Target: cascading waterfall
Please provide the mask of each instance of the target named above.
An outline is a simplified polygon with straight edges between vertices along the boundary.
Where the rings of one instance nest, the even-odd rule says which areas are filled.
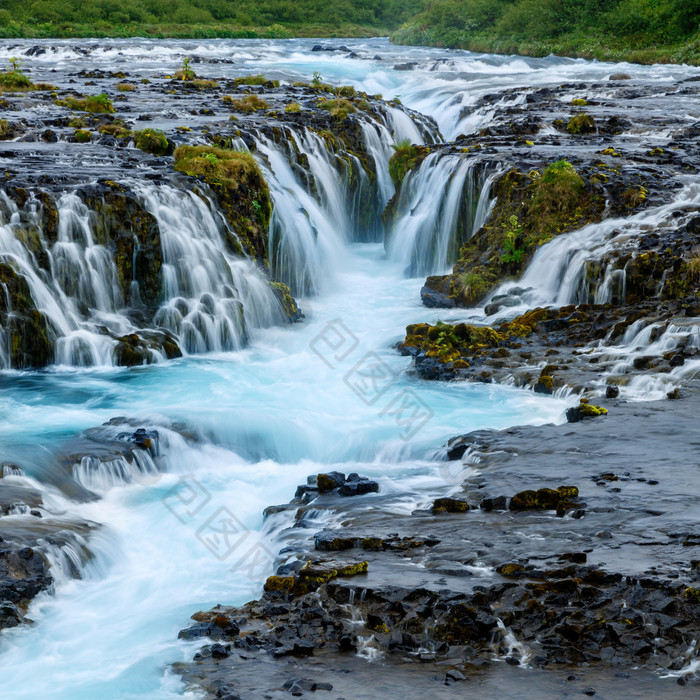
[[[249,329],[282,323],[284,319],[283,309],[267,283],[260,276],[253,263],[227,253],[222,236],[223,220],[210,200],[206,201],[193,193],[172,187],[135,184],[134,189],[143,200],[144,206],[156,219],[160,230],[163,259],[163,284],[165,301],[154,316],[157,326],[170,330],[181,340],[184,350],[191,353],[240,349],[246,341]]]
[[[624,219],[608,219],[598,223],[588,225],[579,230],[558,236],[539,249],[520,280],[501,284],[491,296],[506,294],[517,289],[518,296],[530,307],[541,305],[563,305],[595,302],[597,296],[602,302],[609,301],[617,283],[617,289],[624,288],[614,270],[607,272],[601,284],[591,288],[586,276],[587,264],[603,259],[615,250],[624,248],[626,242],[642,235],[649,230],[670,225],[676,227],[681,223],[670,216],[675,212],[692,212],[700,201],[700,186],[693,182],[682,189],[673,201],[665,205],[644,211]]]
[[[255,155],[264,171],[275,205],[269,263],[276,275],[304,294],[321,291],[303,325],[275,327],[282,310],[254,263],[227,252],[230,230],[201,182],[196,196],[160,179],[132,187],[158,224],[164,267],[163,293],[153,308],[162,326],[185,338],[190,352],[240,347],[256,327],[246,352],[212,358],[190,357],[136,371],[3,373],[5,402],[0,402],[0,460],[4,474],[16,479],[23,470],[8,463],[17,461],[33,479],[57,462],[27,457],[67,441],[65,468],[82,497],[86,486],[101,498],[73,502],[47,487],[41,519],[21,511],[7,519],[23,528],[45,531],[74,517],[91,528],[70,550],[45,548],[57,578],[57,597],[39,596],[28,611],[37,625],[3,632],[1,690],[18,700],[40,697],[68,700],[117,697],[174,700],[187,692],[167,670],[175,660],[191,660],[194,648],[176,637],[192,613],[218,601],[237,605],[256,597],[285,539],[309,537],[308,521],[340,528],[344,512],[306,511],[303,521],[290,528],[293,510],[261,522],[264,507],[287,502],[309,475],[334,469],[358,472],[381,481],[380,509],[392,498],[396,512],[410,513],[426,504],[426,491],[444,487],[446,472],[435,473],[434,450],[452,436],[478,429],[560,421],[569,401],[494,385],[416,381],[405,374],[408,361],[391,349],[406,324],[438,318],[419,306],[417,281],[403,278],[400,268],[411,267],[414,243],[448,235],[449,223],[467,216],[472,233],[489,217],[493,173],[446,162],[442,180],[424,184],[426,193],[444,184],[436,218],[405,238],[406,228],[395,227],[396,248],[388,262],[380,244],[382,224],[374,220],[394,191],[386,169],[392,143],[405,138],[416,144],[439,139],[431,121],[391,106],[376,122],[361,121],[365,149],[377,171],[376,184],[353,157],[309,131],[284,134],[295,146],[259,133]],[[30,66],[57,66],[52,78],[63,86],[79,67],[114,70],[114,64],[160,81],[167,61],[174,67],[187,55],[204,56],[197,73],[212,78],[270,71],[282,79],[307,80],[316,68],[368,92],[401,93],[404,104],[434,115],[448,138],[482,125],[494,108],[493,103],[470,114],[480,95],[522,85],[524,72],[529,85],[607,78],[610,65],[553,58],[478,57],[371,40],[363,61],[339,52],[300,51],[298,42],[203,42],[99,41],[82,48],[61,41],[26,59]],[[140,301],[135,278],[128,293],[116,281],[106,245],[96,240],[88,205],[73,192],[60,199],[60,241],[44,242],[39,203],[31,198],[20,210],[0,192],[0,260],[10,262],[25,279],[58,340],[56,354],[64,364],[111,365],[115,339],[99,331],[100,324],[122,334],[134,331],[142,307],[127,309],[123,294]],[[247,536],[246,547],[261,531],[272,554],[267,567],[247,582],[238,562],[245,550],[220,559],[202,543],[202,529],[220,509],[228,509]],[[164,443],[163,458],[121,445],[127,457],[85,458],[83,436],[108,445],[125,427],[156,426]],[[367,354],[377,355],[390,371],[385,393],[370,403],[347,381]],[[398,397],[418,396],[430,417],[411,440],[389,409]],[[616,294],[621,271],[610,270],[609,282],[582,290],[580,277],[572,280],[567,297]],[[560,260],[548,260],[553,278],[565,277],[569,263],[581,271],[588,258],[575,259],[575,237]],[[670,74],[688,75],[681,68],[631,66],[625,69],[666,84]],[[32,249],[20,241],[33,221],[47,256],[42,265]],[[446,268],[459,243],[440,239],[442,259],[431,258],[430,271]],[[685,325],[665,329],[688,347],[698,340]],[[170,107],[152,99],[146,105],[156,128]],[[531,293],[554,303],[550,284],[534,278]],[[417,71],[394,71],[392,63],[416,57],[423,63]],[[129,423],[99,428],[102,439],[89,429],[127,414]],[[221,116],[192,115],[193,131]],[[517,641],[502,627],[504,650],[517,651]],[[601,237],[601,251],[620,234],[612,229]],[[338,348],[326,334],[331,326],[345,343]],[[9,352],[0,342],[0,367],[8,364]],[[184,484],[196,501],[177,500]],[[363,650],[368,657],[376,651],[368,636]],[[646,215],[631,219],[633,236]],[[460,197],[469,201],[469,215],[459,210]],[[436,208],[426,195],[417,205]],[[672,373],[693,371],[692,361]],[[3,60],[18,51],[0,48]],[[452,484],[466,476],[462,465]]]
[[[384,233],[380,215],[394,192],[387,166],[394,142],[406,138],[416,143],[435,140],[437,135],[429,123],[417,125],[404,111],[389,107],[379,120],[361,120],[360,125],[365,147],[374,164],[373,183],[357,156],[327,143],[317,134],[307,128],[285,132],[286,139],[280,144],[261,133],[255,134],[257,151],[264,156],[258,160],[270,188],[274,206],[270,230],[271,269],[274,276],[288,284],[295,294],[317,294],[327,280],[333,278],[342,263],[344,246],[351,241],[381,241]]]
[[[459,249],[487,220],[494,202],[491,196],[491,188],[500,171],[487,168],[480,159],[431,153],[416,171],[409,173],[401,186],[396,214],[387,245],[390,258],[404,265],[408,276],[416,276],[443,271],[456,260]],[[438,202],[434,201],[436,193],[440,193]]]

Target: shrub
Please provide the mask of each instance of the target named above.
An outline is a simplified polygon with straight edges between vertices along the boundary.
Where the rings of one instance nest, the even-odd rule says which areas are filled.
[[[190,58],[185,56],[181,69],[176,72],[172,78],[185,81],[194,80],[196,77],[195,71],[191,69],[190,64]]]
[[[7,91],[27,91],[35,89],[35,87],[31,80],[22,72],[21,67],[22,63],[21,59],[11,58],[9,60],[10,65],[6,71],[0,73],[0,90]]]

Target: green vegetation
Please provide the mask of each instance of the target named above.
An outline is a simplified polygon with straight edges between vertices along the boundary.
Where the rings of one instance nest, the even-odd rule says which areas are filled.
[[[233,188],[248,177],[248,172],[253,172],[261,176],[259,168],[252,155],[246,151],[240,151],[228,150],[212,146],[179,146],[175,152],[175,169],[188,175],[201,177],[207,182]]]
[[[335,99],[321,100],[318,103],[318,108],[329,111],[332,117],[340,121],[344,120],[349,114],[357,112],[357,107],[350,101],[339,96]]]
[[[301,105],[297,102],[291,102],[285,106],[285,112],[288,113],[299,113],[303,110],[302,109]]]
[[[574,116],[569,119],[566,127],[566,131],[571,134],[590,133],[595,131],[595,122],[592,116],[586,113],[582,113]]]
[[[461,247],[452,275],[428,277],[426,287],[448,295],[460,305],[470,306],[482,300],[493,287],[504,279],[517,276],[537,249],[555,236],[600,219],[606,197],[588,186],[576,169],[567,160],[558,160],[541,170],[533,170],[527,173],[511,170],[495,183],[496,204],[489,221]]]
[[[0,92],[17,92],[34,90],[35,86],[32,82],[21,70],[22,63],[21,59],[15,58],[9,58],[10,65],[6,71],[0,72]]]
[[[192,80],[196,78],[196,74],[190,67],[190,58],[186,56],[183,60],[183,64],[180,70],[175,73],[174,79],[186,81]]]
[[[252,94],[243,98],[235,99],[226,95],[221,99],[235,110],[240,112],[249,113],[259,110],[270,108],[268,102],[254,94]]]
[[[435,0],[427,5],[426,9],[401,27],[392,37],[398,43],[442,46],[492,52],[544,56],[552,53],[604,60],[628,60],[641,63],[676,62],[700,63],[700,0]]]
[[[168,152],[169,144],[165,135],[162,131],[155,129],[148,128],[133,133],[134,141],[134,145],[139,149],[151,154],[160,155],[164,155]]]
[[[293,2],[287,0],[131,0],[94,0],[88,3],[77,0],[1,0],[0,5],[0,37],[119,37],[140,36],[186,38],[288,38],[294,36],[358,36],[381,35],[397,28],[425,7],[425,0],[300,0]]]
[[[393,145],[394,152],[389,162],[389,173],[396,187],[400,186],[407,173],[413,169],[422,162],[426,155],[426,149],[411,143],[407,138],[399,141]]]
[[[74,138],[77,143],[85,143],[90,141],[91,137],[91,133],[89,130],[79,129],[74,132]]]
[[[115,109],[107,94],[103,93],[93,96],[86,96],[82,98],[78,98],[70,96],[62,100],[56,100],[54,104],[67,107],[72,110],[79,111],[83,111],[93,113],[114,113]]]

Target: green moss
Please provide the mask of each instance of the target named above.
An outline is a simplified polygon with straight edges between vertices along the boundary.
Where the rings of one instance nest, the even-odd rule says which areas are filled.
[[[685,589],[684,594],[685,598],[690,602],[700,604],[700,588],[689,587]]]
[[[555,490],[546,488],[540,489],[536,491],[532,490],[527,490],[517,493],[511,500],[509,508],[514,511],[529,510],[557,510],[563,500],[569,508],[571,505],[567,501],[578,496],[578,491],[577,487],[569,486],[562,486]]]
[[[89,130],[79,129],[74,132],[74,138],[76,142],[81,143],[85,143],[90,141],[91,137],[91,133]]]
[[[359,562],[342,566],[337,569],[337,576],[342,577],[350,577],[367,573],[368,571],[369,565],[367,561]]]
[[[588,104],[586,100],[581,98],[576,98],[572,100],[571,104],[574,106],[585,106]]]
[[[0,139],[7,139],[12,136],[13,130],[9,122],[5,119],[0,119]]]
[[[98,133],[111,135],[117,138],[121,138],[130,137],[132,133],[129,128],[122,123],[118,122],[102,124],[98,127]]]
[[[292,296],[290,288],[286,284],[279,282],[269,282],[270,286],[279,300],[283,307],[286,315],[290,321],[294,321],[298,320],[300,316],[300,312],[295,300]]]
[[[432,508],[433,513],[459,513],[469,511],[469,506],[467,502],[462,500],[451,498],[440,498],[433,501]]]
[[[268,102],[257,95],[248,95],[242,98],[236,99],[226,95],[221,99],[235,110],[244,113],[251,113],[255,111],[269,108]]]
[[[331,477],[325,474],[318,474],[317,479],[317,484],[318,488],[321,493],[326,493],[331,491],[337,487],[338,485],[335,480]]]
[[[248,178],[250,173],[260,174],[259,168],[250,152],[229,150],[211,146],[182,146],[177,148],[174,155],[175,161],[174,168],[179,171],[191,176],[197,176],[212,184],[217,184],[229,187],[235,187]]]
[[[302,109],[301,105],[297,102],[291,102],[285,106],[285,112],[288,113],[299,113],[303,110]]]
[[[592,116],[586,113],[582,113],[571,117],[568,122],[566,127],[566,131],[571,134],[591,133],[595,131],[595,122]]]
[[[133,133],[134,145],[145,152],[157,155],[164,155],[168,152],[169,146],[168,140],[162,131],[155,129],[148,128]]]
[[[231,251],[238,254],[243,250],[267,265],[267,249],[268,231],[272,210],[272,203],[268,186],[253,156],[247,151],[230,150],[216,146],[180,146],[174,153],[175,169],[190,176],[198,177],[212,186],[216,193],[221,207],[235,235],[228,236],[227,245]]]
[[[396,188],[400,186],[408,172],[418,167],[427,154],[427,148],[412,144],[407,140],[402,140],[393,145],[394,152],[391,157],[389,163],[389,173]]]
[[[545,388],[551,391],[554,385],[554,378],[550,375],[541,375],[539,378],[538,383],[542,385]]]
[[[264,585],[264,590],[270,592],[288,592],[293,585],[295,580],[293,576],[289,576],[285,577],[281,576],[269,576]]]
[[[93,96],[88,96],[81,98],[70,96],[62,100],[56,100],[55,103],[59,106],[64,106],[76,111],[83,111],[93,113],[114,113],[115,109],[110,99],[105,93]]]
[[[317,104],[318,108],[320,109],[329,111],[333,118],[341,121],[347,118],[349,114],[357,112],[357,109],[353,102],[347,99],[342,98],[339,96],[334,99],[320,100]]]
[[[239,85],[258,86],[265,85],[270,82],[273,87],[279,87],[280,84],[278,80],[272,81],[268,80],[263,74],[258,74],[256,75],[252,75],[240,77],[234,80],[235,84]]]
[[[406,329],[406,336],[402,345],[406,347],[412,347],[425,350],[428,357],[438,358],[443,363],[465,361],[461,358],[477,355],[485,349],[497,347],[505,340],[504,336],[499,332],[488,326],[478,326],[461,323],[454,326],[439,322],[434,326],[423,324],[409,325]]]
[[[131,92],[137,90],[137,86],[131,83],[120,83],[116,85],[116,89],[121,92]]]
[[[509,564],[504,564],[497,567],[496,572],[506,577],[513,577],[517,576],[526,572],[525,566],[517,563],[507,563]]]
[[[579,406],[579,410],[582,417],[595,417],[608,414],[608,410],[603,407],[587,403],[582,400]]]

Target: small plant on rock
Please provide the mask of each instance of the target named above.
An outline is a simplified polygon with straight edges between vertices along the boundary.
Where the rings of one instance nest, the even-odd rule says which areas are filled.
[[[188,81],[193,80],[197,77],[194,71],[190,66],[190,57],[184,57],[183,62],[181,69],[176,72],[173,77],[178,80]]]

